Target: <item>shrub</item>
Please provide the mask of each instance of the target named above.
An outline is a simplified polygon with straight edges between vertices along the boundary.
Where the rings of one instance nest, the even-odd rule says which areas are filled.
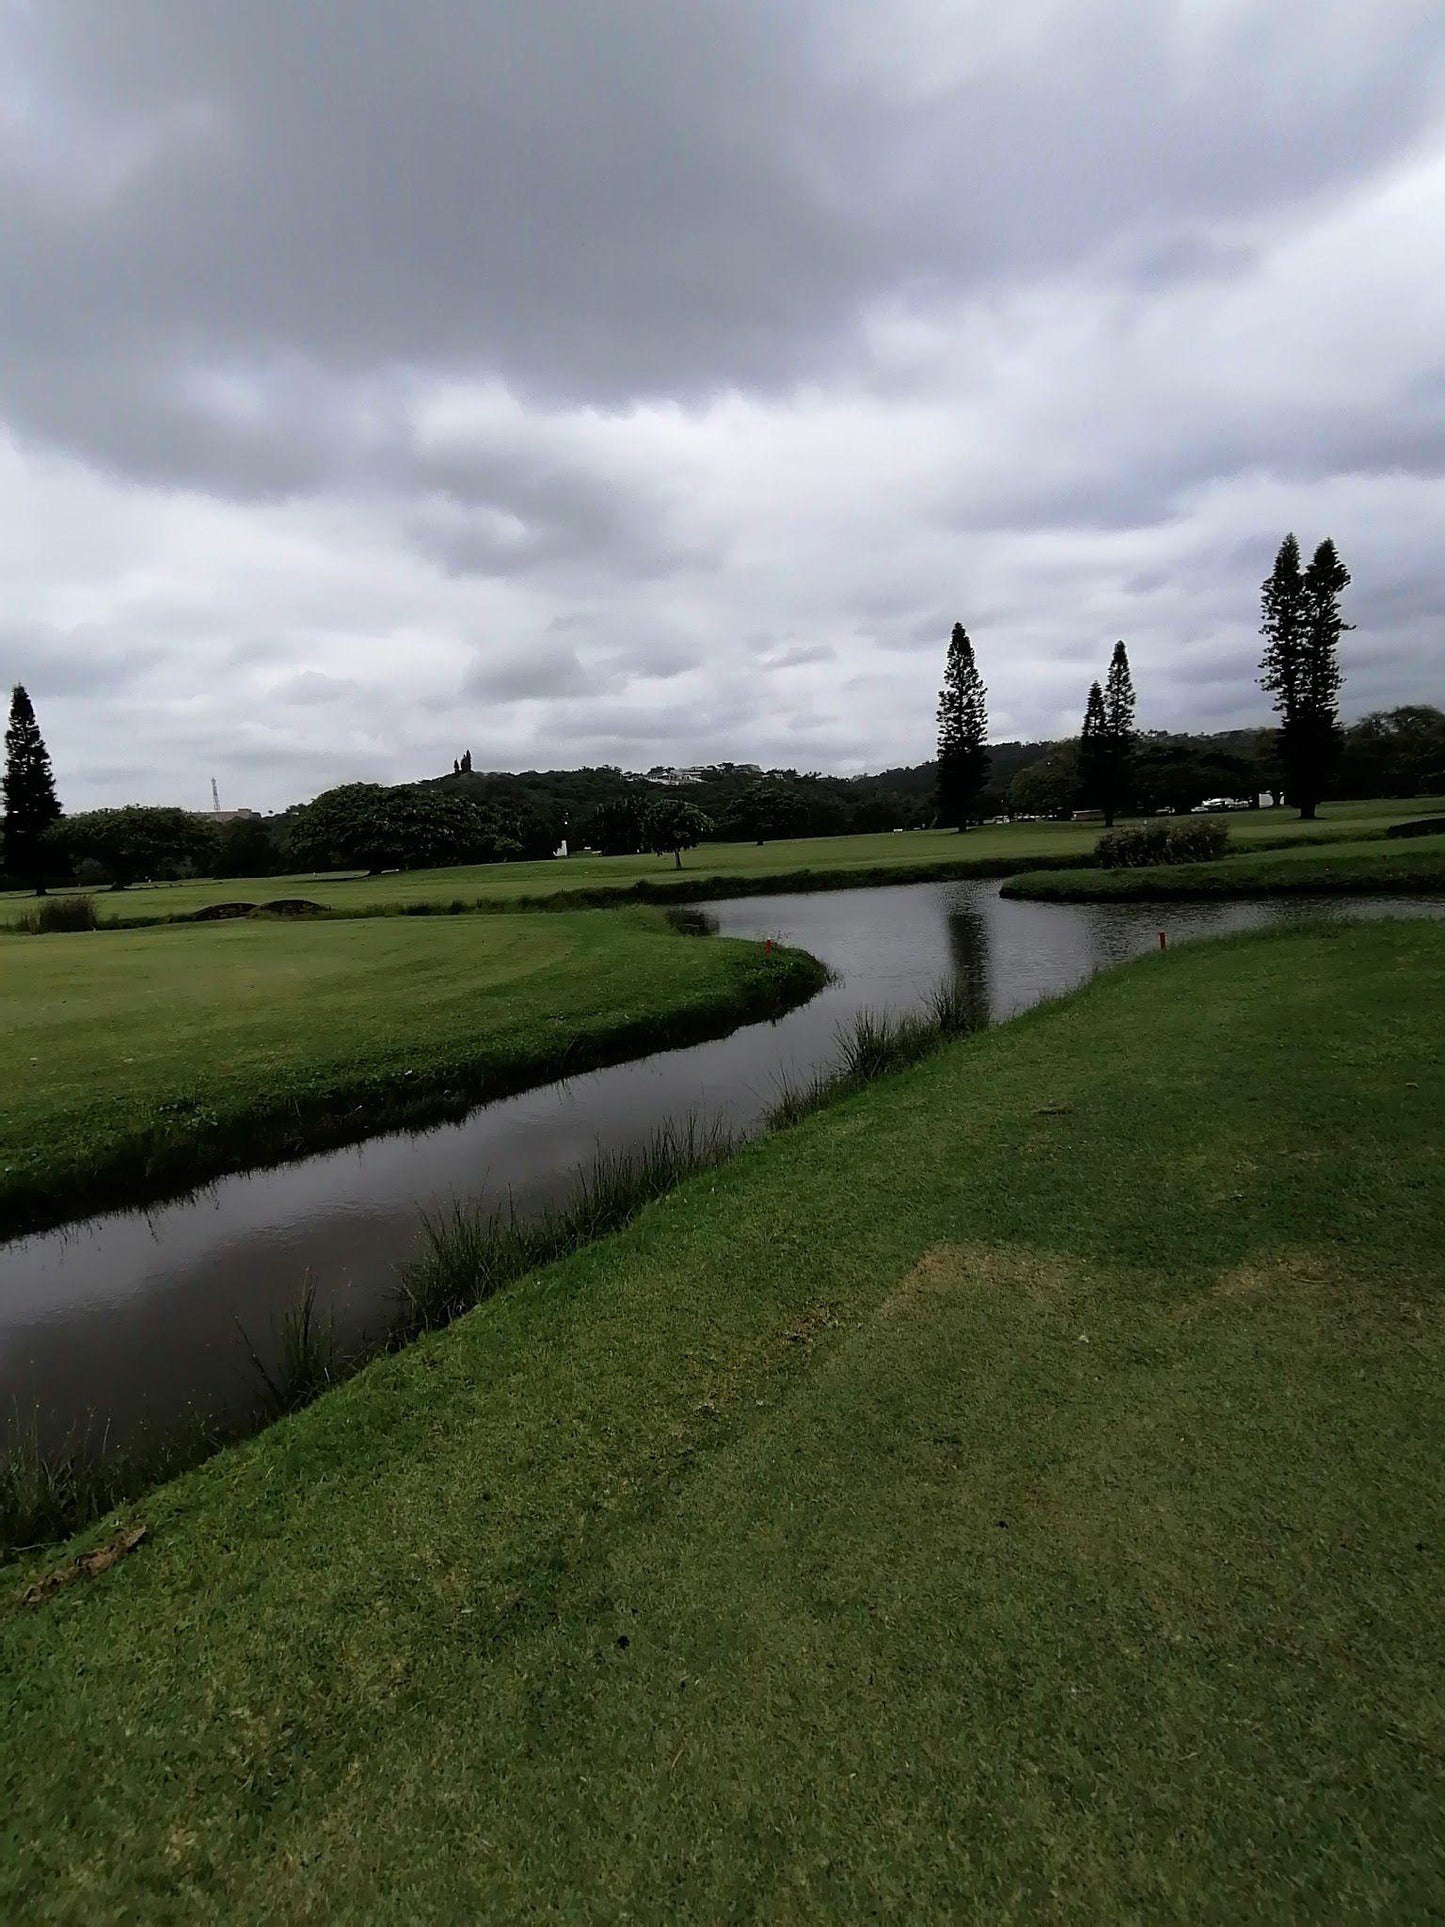
[[[41,900],[36,908],[21,918],[19,926],[29,934],[40,934],[94,930],[99,927],[94,899],[85,895],[66,895]]]
[[[1150,867],[1154,865],[1205,862],[1225,857],[1232,848],[1227,828],[1216,820],[1189,819],[1175,823],[1154,822],[1110,832],[1100,838],[1095,850],[1096,862],[1105,869]]]

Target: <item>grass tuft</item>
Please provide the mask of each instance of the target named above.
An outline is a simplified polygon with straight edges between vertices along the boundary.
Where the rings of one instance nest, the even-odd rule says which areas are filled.
[[[226,1441],[221,1433],[198,1418],[176,1427],[161,1440],[141,1438],[122,1452],[112,1446],[104,1428],[85,1427],[63,1445],[51,1450],[40,1446],[36,1416],[24,1419],[14,1415],[0,1451],[0,1563],[27,1554],[90,1526],[121,1505],[201,1463]]]
[[[18,919],[17,926],[23,933],[33,935],[93,931],[100,927],[94,899],[91,895],[72,894],[43,899],[31,910]]]
[[[920,1010],[898,1016],[864,1009],[838,1032],[842,1060],[836,1068],[799,1085],[783,1079],[765,1120],[770,1130],[785,1130],[843,1095],[921,1060],[946,1042],[981,1028],[976,1005],[965,985],[955,978],[936,985]]]
[[[718,1119],[706,1124],[691,1116],[679,1124],[669,1120],[639,1146],[613,1150],[599,1149],[590,1165],[580,1170],[569,1199],[534,1216],[520,1217],[511,1198],[488,1209],[455,1201],[443,1212],[423,1217],[423,1253],[402,1275],[398,1337],[406,1338],[445,1325],[521,1277],[623,1227],[647,1205],[689,1177],[719,1166],[736,1148],[732,1134]]]
[[[268,1367],[237,1319],[237,1326],[252,1363],[264,1385],[268,1402],[277,1417],[302,1408],[340,1379],[342,1372],[333,1316],[317,1317],[315,1281],[308,1271],[297,1303],[284,1312],[273,1328],[274,1371]]]

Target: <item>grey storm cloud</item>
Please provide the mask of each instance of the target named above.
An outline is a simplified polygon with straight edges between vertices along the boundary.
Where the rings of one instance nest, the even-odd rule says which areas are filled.
[[[1356,572],[1353,705],[1440,696],[1444,597],[1433,561],[1445,492],[1445,300],[1436,284],[1445,192],[1445,21],[1435,0],[1027,0],[1004,10],[977,0],[711,0],[294,0],[49,0],[0,13],[0,562],[8,589],[0,668],[52,702],[44,720],[76,801],[196,787],[216,762],[270,805],[337,770],[394,777],[448,764],[464,716],[479,761],[759,759],[898,762],[927,755],[939,658],[955,617],[976,634],[1000,736],[1073,727],[1080,669],[1127,626],[1150,722],[1262,718],[1248,671],[1257,584],[1284,527],[1335,534]],[[135,762],[116,762],[119,716]]]

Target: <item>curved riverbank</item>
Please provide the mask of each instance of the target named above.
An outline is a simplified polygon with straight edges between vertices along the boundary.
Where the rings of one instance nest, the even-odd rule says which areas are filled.
[[[298,925],[227,923],[91,937],[29,937],[7,959],[7,1010],[13,1054],[28,1070],[0,1121],[0,1238],[9,1238],[108,1208],[147,1205],[231,1173],[460,1116],[479,1103],[650,1052],[705,1040],[796,1007],[826,982],[826,969],[804,953],[741,943],[700,943],[669,928],[654,910],[627,913],[489,917],[420,930],[387,919]]]
[[[1084,866],[1018,874],[1004,884],[1002,895],[1015,900],[1069,903],[1118,902],[1217,901],[1292,896],[1373,896],[1445,894],[1445,837],[1426,837],[1415,840],[1365,842],[1289,848],[1267,852],[1243,851],[1215,862],[1107,870]]]
[[[907,1898],[914,1913],[1045,1911],[1065,1891],[1086,1915],[1425,1912],[1442,1874],[1427,1758],[1438,1697],[1433,1615],[1441,1534],[1440,1057],[1445,961],[1433,926],[1386,924],[1201,944],[1135,964],[831,1107],[653,1205],[627,1231],[540,1273],[139,1507],[147,1539],[103,1573],[45,1562],[73,1583],[0,1619],[9,1704],[0,1889],[10,1909],[409,1917],[548,1917],[593,1892],[632,1912],[865,1914]],[[112,1525],[81,1545],[126,1546]]]

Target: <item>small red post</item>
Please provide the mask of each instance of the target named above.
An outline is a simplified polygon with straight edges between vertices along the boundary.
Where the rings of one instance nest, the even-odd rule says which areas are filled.
[[[1167,947],[1167,939],[1166,934],[1162,929],[1158,933],[1159,950],[1164,951]]]
[[[773,947],[772,938],[765,938],[765,954],[771,954]]]

